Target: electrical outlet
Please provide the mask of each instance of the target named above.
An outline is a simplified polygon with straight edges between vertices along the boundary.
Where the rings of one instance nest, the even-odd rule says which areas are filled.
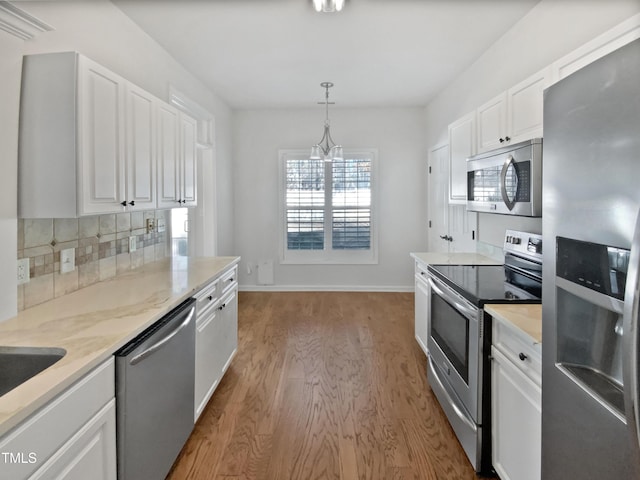
[[[149,233],[153,233],[155,229],[155,219],[151,218],[148,218],[146,221],[146,232]]]
[[[156,223],[157,227],[157,232],[161,233],[165,232],[165,224],[163,219],[159,218]]]
[[[64,249],[60,251],[60,272],[61,274],[70,272],[75,270],[75,248],[67,248],[69,249]]]
[[[19,285],[27,283],[30,281],[30,263],[29,258],[24,258],[22,259],[18,259],[17,268],[17,284]]]
[[[136,242],[136,237],[134,236],[130,236],[129,239],[129,252],[135,252],[137,247]]]

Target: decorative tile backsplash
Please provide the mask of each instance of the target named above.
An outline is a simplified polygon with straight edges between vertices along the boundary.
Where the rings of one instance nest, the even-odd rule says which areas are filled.
[[[100,215],[70,219],[19,219],[18,224],[18,259],[29,258],[30,282],[18,286],[18,309],[22,310],[44,302],[163,258],[169,255],[169,228],[161,228],[170,224],[170,210],[150,211]],[[60,251],[69,248],[75,248],[75,269],[67,273],[60,273]],[[130,252],[129,237],[135,237],[136,249]],[[154,229],[147,233],[147,223],[151,218]]]

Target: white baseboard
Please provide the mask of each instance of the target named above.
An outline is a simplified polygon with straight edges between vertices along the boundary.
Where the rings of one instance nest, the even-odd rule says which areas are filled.
[[[281,292],[288,291],[306,291],[310,292],[315,291],[357,292],[414,292],[414,285],[390,286],[376,286],[366,285],[362,286],[346,285],[239,285],[239,291],[275,291]]]

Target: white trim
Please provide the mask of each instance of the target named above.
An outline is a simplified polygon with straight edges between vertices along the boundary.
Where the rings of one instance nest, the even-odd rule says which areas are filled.
[[[341,292],[393,292],[410,293],[415,291],[415,285],[399,286],[383,286],[363,285],[361,286],[347,285],[261,285],[239,285],[239,291],[255,292],[268,291],[278,292],[297,291],[310,292],[317,291],[328,292],[332,291]]]
[[[47,31],[54,31],[53,27],[26,12],[7,1],[0,0],[0,29],[23,40],[29,40],[33,38],[38,34]]]
[[[197,147],[202,149],[213,148],[215,143],[214,134],[215,136],[215,119],[213,115],[198,103],[194,101],[181,91],[169,84],[169,102],[177,108],[187,113],[191,116],[197,119],[198,124],[197,129]]]

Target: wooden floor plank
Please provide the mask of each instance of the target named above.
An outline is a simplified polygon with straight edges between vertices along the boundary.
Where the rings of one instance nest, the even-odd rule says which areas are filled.
[[[168,480],[311,480],[315,479],[364,480],[414,479],[427,480],[475,479],[475,474],[428,385],[425,356],[416,343],[413,332],[413,293],[332,292],[240,292],[239,297],[239,350],[170,473]]]

